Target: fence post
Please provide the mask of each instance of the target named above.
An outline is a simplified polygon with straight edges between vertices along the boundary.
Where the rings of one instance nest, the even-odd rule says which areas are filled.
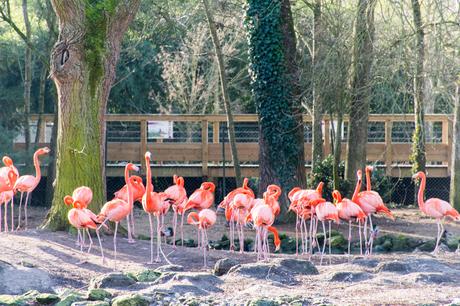
[[[144,155],[147,150],[147,121],[144,119],[142,119],[140,123],[140,156],[139,156],[142,167],[141,166],[141,171],[142,173],[143,169],[146,169],[146,166],[150,166],[145,164],[145,160]]]
[[[451,136],[452,138],[451,132],[452,130],[449,118],[445,118],[447,119],[442,120],[442,142],[447,148],[447,175],[450,176],[451,172],[451,165],[452,141]]]
[[[202,176],[207,178],[208,174],[208,122],[206,119],[201,121],[201,127],[202,145],[201,143],[202,149]]]
[[[385,122],[385,158],[386,174],[387,176],[391,176],[392,170],[392,162],[393,164],[392,155],[392,121],[388,119]]]
[[[331,153],[330,146],[330,124],[328,119],[325,119],[323,120],[325,128],[324,129],[324,155],[325,157],[329,155]]]
[[[220,122],[218,121],[214,121],[213,124],[213,143],[219,143],[220,133],[219,135],[220,129]]]
[[[40,126],[36,126],[38,127],[36,128],[40,130],[40,134],[39,143],[45,143],[46,134],[45,136],[46,130],[46,122],[47,124],[46,117],[45,119],[43,115],[43,117]]]

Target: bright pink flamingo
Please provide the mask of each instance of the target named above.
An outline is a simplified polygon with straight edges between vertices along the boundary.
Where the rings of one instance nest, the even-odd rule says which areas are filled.
[[[366,166],[366,186],[367,190],[358,193],[352,200],[360,206],[367,216],[367,217],[364,223],[364,237],[366,249],[366,254],[372,254],[373,241],[374,233],[373,235],[372,213],[383,213],[387,215],[394,220],[394,218],[391,212],[385,205],[382,199],[378,193],[371,190],[371,173],[373,170],[373,166]],[[362,173],[360,169],[357,172],[358,181],[362,183]],[[367,223],[369,220],[369,242],[367,239]]]
[[[73,191],[72,196],[68,195],[64,197],[64,203],[68,206],[72,206],[75,201],[78,201],[80,209],[86,209],[91,218],[92,216],[96,221],[96,216],[94,213],[87,209],[88,206],[92,200],[93,194],[91,188],[84,186],[82,186],[77,188]],[[85,236],[83,231],[83,237],[80,231],[77,227],[77,238],[76,245],[84,244]]]
[[[361,222],[365,220],[366,215],[359,205],[350,200],[346,198],[342,198],[340,191],[334,190],[332,194],[337,206],[339,218],[345,220],[349,222],[348,247],[348,255],[350,255],[351,247],[351,222],[354,217],[358,222],[359,226],[358,230],[360,239],[361,254],[362,254],[361,231],[361,225],[360,227]],[[357,188],[355,188],[355,193],[357,193]]]
[[[199,212],[200,213],[194,212],[189,213],[187,217],[187,223],[198,226],[198,229],[200,233],[199,237],[201,241],[198,242],[198,245],[201,245],[203,249],[204,265],[205,269],[207,266],[207,257],[206,255],[208,247],[208,239],[207,230],[215,224],[217,218],[216,214],[213,210],[209,209],[204,209]]]
[[[187,198],[186,190],[184,186],[184,181],[183,177],[180,177],[174,174],[173,179],[174,185],[167,188],[164,192],[166,194],[167,200],[172,205],[173,213],[173,246],[176,247],[176,236],[177,220],[177,216],[179,212],[179,207],[185,205]],[[180,224],[181,241],[183,245],[183,232],[184,214],[181,214],[181,226]]]
[[[142,203],[144,210],[149,216],[150,232],[151,244],[150,242],[151,249],[150,264],[154,264],[153,253],[153,241],[154,237],[153,230],[153,223],[152,216],[156,216],[157,222],[157,256],[155,262],[160,262],[160,252],[166,261],[170,263],[167,257],[163,252],[161,245],[161,224],[160,217],[164,212],[165,206],[164,208],[165,202],[164,204],[165,197],[162,197],[160,194],[153,191],[153,186],[151,178],[151,170],[150,165],[151,155],[150,151],[145,153],[146,170],[147,184],[146,191],[142,199]]]
[[[323,231],[324,235],[324,239],[323,246],[321,254],[321,263],[322,263],[324,252],[325,254],[326,240],[326,232],[325,221],[328,221],[329,233],[329,256],[331,253],[331,220],[338,224],[340,221],[338,214],[338,210],[336,206],[330,202],[321,202],[315,206],[315,213],[318,220],[322,222]]]
[[[129,177],[131,184],[131,190],[133,194],[133,203],[137,201],[141,202],[143,196],[145,192],[145,187],[143,184],[142,178],[135,175]],[[133,209],[128,217],[127,223],[128,237],[128,243],[134,243],[133,237],[135,234],[134,210],[134,204]],[[128,194],[127,183],[121,189],[114,193],[114,197],[125,201],[126,203],[128,200]]]
[[[18,190],[21,193],[20,200],[18,222],[18,230],[21,225],[21,213],[23,193],[26,192],[26,198],[24,206],[25,218],[25,227],[27,230],[28,222],[27,208],[30,198],[31,200],[31,194],[38,185],[40,181],[41,177],[40,165],[39,160],[39,156],[41,156],[49,153],[50,149],[46,147],[38,149],[34,154],[33,159],[36,174],[35,176],[31,175],[24,175],[19,177],[16,182],[14,186],[14,190],[15,194]]]
[[[129,178],[129,171],[139,171],[138,167],[131,163],[128,163],[125,167],[124,176],[125,182],[128,186],[128,201],[121,200],[116,198],[104,204],[98,216],[97,217],[97,221],[102,223],[98,228],[98,231],[108,221],[115,222],[115,228],[113,241],[114,243],[114,253],[115,261],[117,256],[116,239],[118,227],[119,222],[124,219],[127,219],[132,209],[133,204],[131,186]],[[105,262],[105,258],[103,252],[103,248],[100,242],[101,253],[102,253],[103,262]]]
[[[426,177],[425,173],[420,171],[413,176],[414,179],[421,179],[418,195],[418,201],[419,209],[425,214],[436,219],[438,229],[436,245],[433,253],[437,253],[439,249],[439,243],[444,232],[443,219],[448,216],[454,220],[460,220],[460,215],[458,211],[452,207],[449,203],[438,198],[430,198],[425,202],[424,198],[424,194],[426,185]]]
[[[8,204],[11,200],[11,231],[15,230],[14,229],[14,185],[16,181],[19,176],[19,173],[16,167],[15,167],[11,158],[7,156],[3,156],[2,160],[5,166],[5,167],[0,168],[0,176],[3,176],[4,178],[8,178],[8,174],[11,169],[14,173],[14,177],[10,181],[11,190],[6,191],[0,195],[0,206],[3,202],[5,206],[4,225],[5,223],[5,232],[8,232],[8,222],[7,218],[8,210]],[[0,229],[1,231],[1,226]]]
[[[6,177],[5,176],[5,175],[0,176],[0,196],[1,194],[0,203],[0,230],[1,232],[2,224],[2,220],[1,216],[2,214],[1,210],[2,204],[7,203],[6,198],[8,194],[8,192],[11,192],[13,184],[17,177],[13,169],[8,169],[8,171]],[[5,222],[7,221],[6,218],[6,214],[5,217]],[[5,209],[7,209],[6,204],[5,205]],[[6,225],[6,230],[4,231],[7,231],[7,227]]]

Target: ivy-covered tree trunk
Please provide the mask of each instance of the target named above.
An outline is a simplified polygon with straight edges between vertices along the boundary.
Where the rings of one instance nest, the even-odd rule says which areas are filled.
[[[458,211],[460,208],[460,79],[459,79],[456,86],[455,105],[454,119],[453,130],[453,147],[451,167],[451,172],[450,195],[450,202]]]
[[[370,74],[373,57],[374,23],[374,12],[376,0],[358,0],[357,14],[355,22],[353,52],[352,70],[351,74],[350,91],[351,98],[350,102],[349,115],[347,154],[345,178],[353,182],[356,180],[356,171],[366,165],[366,150],[368,131],[368,121],[371,77]]]
[[[412,154],[410,159],[412,163],[412,169],[413,173],[420,171],[425,171],[426,164],[425,141],[424,101],[424,79],[423,75],[424,71],[424,60],[425,54],[424,39],[424,35],[420,5],[419,0],[412,0],[413,17],[416,33],[415,59],[416,61],[414,81],[414,101],[415,123],[415,130],[413,136]]]
[[[246,12],[245,25],[247,30],[249,45],[250,70],[253,98],[256,104],[259,120],[259,166],[260,172],[259,193],[263,193],[268,184],[279,184],[283,190],[281,201],[282,207],[286,210],[287,200],[287,192],[295,186],[304,186],[306,178],[304,165],[303,128],[299,102],[295,94],[296,90],[295,57],[295,39],[289,1],[274,0],[249,0]]]
[[[53,7],[59,20],[59,38],[53,49],[51,57],[51,75],[56,85],[58,96],[58,133],[57,137],[55,190],[51,209],[45,226],[53,230],[62,230],[68,227],[66,216],[68,208],[62,202],[63,197],[77,187],[83,185],[89,186],[93,191],[93,200],[89,208],[97,212],[105,201],[105,126],[104,119],[109,92],[115,77],[115,69],[119,56],[122,37],[137,11],[140,0],[52,0]]]

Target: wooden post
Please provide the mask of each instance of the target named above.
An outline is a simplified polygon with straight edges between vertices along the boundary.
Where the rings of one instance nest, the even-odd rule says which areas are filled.
[[[208,174],[208,121],[206,120],[202,120],[201,123],[202,146],[202,176],[207,178]]]
[[[385,151],[385,156],[386,174],[387,176],[391,176],[392,168],[392,162],[393,164],[392,155],[392,121],[388,119],[385,122]]]
[[[324,131],[324,157],[327,157],[331,152],[330,133],[330,122],[328,119],[324,119],[323,121],[325,126]]]
[[[141,172],[143,172],[143,169],[146,169],[146,167],[144,155],[147,150],[147,121],[145,120],[141,120],[140,125],[140,161],[142,166],[141,168]]]
[[[219,136],[220,130],[220,122],[218,121],[214,121],[213,124],[213,143],[219,143],[220,139],[220,134]]]
[[[37,126],[37,131],[38,129],[40,130],[40,134],[39,143],[45,143],[46,123],[47,123],[46,118],[43,118],[43,119],[40,124],[40,126]]]
[[[447,153],[447,175],[450,176],[451,172],[451,166],[452,160],[451,162],[452,156],[452,143],[451,139],[452,127],[448,117],[442,121],[442,144],[446,145]]]

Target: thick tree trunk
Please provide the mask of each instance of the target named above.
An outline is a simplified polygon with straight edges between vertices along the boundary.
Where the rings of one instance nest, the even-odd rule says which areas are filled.
[[[414,100],[415,122],[415,129],[413,137],[413,143],[411,160],[412,164],[412,169],[414,173],[421,171],[425,171],[426,164],[425,141],[424,100],[423,92],[424,94],[424,58],[425,54],[424,39],[424,33],[422,23],[420,4],[418,0],[412,0],[413,17],[416,33],[416,46],[415,50],[416,54],[416,63],[414,81]]]
[[[369,104],[371,80],[370,72],[373,58],[374,22],[374,11],[376,0],[359,0],[355,25],[351,82],[351,96],[349,116],[350,116],[347,149],[346,171],[345,178],[355,183],[356,178],[356,171],[366,165],[366,150],[368,130],[368,124]]]
[[[454,124],[453,131],[453,147],[451,167],[451,172],[450,195],[450,203],[458,210],[460,210],[460,78],[457,84],[456,88],[455,103]]]
[[[322,122],[323,112],[323,105],[322,96],[320,88],[321,81],[320,80],[320,65],[322,64],[321,57],[322,53],[321,46],[322,29],[321,12],[321,7],[322,5],[321,0],[316,0],[316,1],[313,7],[314,20],[313,43],[313,56],[312,60],[313,70],[313,98],[312,121],[312,169],[316,168],[316,165],[322,161],[324,157],[323,148]]]
[[[218,64],[222,95],[223,96],[224,106],[227,118],[227,124],[228,136],[230,144],[233,164],[234,164],[236,183],[237,186],[241,186],[242,182],[241,177],[241,173],[235,136],[235,130],[233,116],[228,89],[228,85],[226,73],[225,68],[225,63],[220,44],[217,34],[217,32],[212,13],[207,0],[203,0],[203,2],[212,39],[215,48],[216,56]]]
[[[39,145],[39,141],[41,136],[41,126],[43,121],[43,117],[45,105],[45,101],[46,81],[46,77],[48,72],[48,68],[47,66],[43,66],[40,74],[39,87],[38,111],[38,113],[37,128],[35,137],[34,144],[35,149],[37,149]]]
[[[333,155],[334,153],[333,164],[333,176],[334,188],[335,190],[339,190],[340,182],[341,178],[339,176],[339,166],[341,159],[341,154],[342,133],[343,113],[339,110],[337,113],[337,124],[335,132],[334,142],[333,146],[334,150]]]
[[[30,146],[31,142],[30,127],[30,100],[31,92],[32,70],[32,50],[27,46],[25,50],[24,73],[24,131],[25,139],[26,159],[25,157],[26,169],[31,165],[30,159],[31,153]],[[30,43],[31,35],[31,27],[29,18],[28,13],[28,4],[27,0],[22,0],[22,10],[25,27],[25,34],[26,38]]]
[[[90,186],[93,190],[93,200],[89,208],[97,212],[105,201],[105,124],[104,119],[109,92],[115,77],[115,67],[119,57],[121,40],[125,31],[132,20],[139,6],[139,0],[123,1],[102,0],[95,5],[83,0],[53,0],[53,7],[59,19],[59,38],[54,47],[51,57],[51,74],[58,92],[58,133],[57,137],[55,190],[51,209],[45,226],[53,230],[67,229],[68,225],[66,216],[68,208],[62,204],[63,197],[77,187],[83,185]]]

